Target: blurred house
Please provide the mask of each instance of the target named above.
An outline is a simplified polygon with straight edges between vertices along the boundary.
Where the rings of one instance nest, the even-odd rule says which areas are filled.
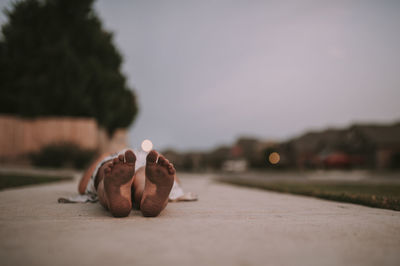
[[[393,168],[400,167],[400,161],[397,161],[400,153],[400,122],[390,125],[355,125],[350,128],[347,133],[348,142],[351,143],[356,154],[364,155],[366,162],[377,168]]]
[[[226,146],[221,146],[209,152],[204,154],[204,157],[206,168],[212,170],[220,170],[222,167],[224,162],[229,159],[232,158],[231,155],[232,151],[232,147]]]
[[[241,137],[231,146],[220,146],[208,152],[189,152],[181,153],[171,150],[162,152],[176,165],[177,169],[189,171],[218,170],[236,172],[245,171],[249,169],[320,168],[328,169],[333,168],[375,168],[379,169],[400,168],[400,123],[389,125],[356,125],[343,129],[328,129],[317,132],[309,132],[288,141],[280,143],[271,141],[265,141],[250,137]]]
[[[169,161],[173,163],[176,169],[180,171],[203,171],[207,168],[206,166],[206,162],[204,153],[202,152],[191,151],[182,153],[172,149],[167,149],[163,151],[162,150],[162,154],[167,157]]]
[[[232,172],[243,172],[247,170],[248,168],[247,161],[244,159],[239,159],[237,160],[227,160],[223,162],[222,169],[223,171]]]
[[[288,158],[290,156],[292,161],[288,164],[297,168],[312,168],[321,166],[321,161],[323,160],[332,153],[336,152],[336,151],[341,145],[341,141],[343,138],[341,130],[329,129],[321,132],[310,132],[303,135],[297,138],[291,140],[286,143],[285,148],[285,152],[281,152],[284,154],[288,154]],[[287,153],[291,153],[290,155]]]
[[[173,163],[176,169],[183,169],[183,167],[185,159],[183,154],[173,149],[167,149],[162,152],[162,154],[172,163]]]
[[[235,143],[231,150],[231,158],[244,160],[249,168],[264,168],[269,164],[267,159],[270,152],[275,151],[275,147],[277,147],[278,143],[271,141],[265,141],[254,138],[245,137],[241,137]]]
[[[400,123],[389,125],[354,125],[345,129],[329,129],[319,132],[310,132],[284,143],[280,145],[283,154],[290,158],[288,164],[295,167],[302,168],[355,168],[379,168],[377,169],[398,167],[398,159],[400,152]]]

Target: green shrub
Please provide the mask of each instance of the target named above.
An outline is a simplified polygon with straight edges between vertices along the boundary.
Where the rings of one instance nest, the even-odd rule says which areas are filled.
[[[96,154],[96,151],[87,149],[83,149],[76,144],[67,142],[63,142],[61,143],[56,143],[48,145],[43,147],[39,152],[30,154],[31,162],[32,160],[33,165],[41,167],[53,167],[57,168],[66,167],[73,167],[79,169],[84,169],[93,159]]]

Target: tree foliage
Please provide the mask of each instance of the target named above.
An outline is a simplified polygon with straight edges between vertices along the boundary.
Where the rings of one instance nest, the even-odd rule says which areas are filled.
[[[137,106],[134,93],[127,87],[125,78],[121,72],[122,58],[113,43],[112,34],[102,29],[101,22],[92,8],[93,0],[27,0],[14,3],[11,9],[5,11],[9,21],[2,26],[2,35],[0,41],[0,86],[1,90],[0,105],[0,113],[15,114],[26,117],[49,116],[76,116],[93,117],[98,121],[99,125],[106,128],[110,134],[117,128],[129,126],[137,114]]]

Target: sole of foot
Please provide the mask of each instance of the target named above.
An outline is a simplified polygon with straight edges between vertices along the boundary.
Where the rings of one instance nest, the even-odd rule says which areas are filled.
[[[143,215],[147,217],[152,217],[156,216],[164,209],[168,202],[168,197],[173,185],[176,171],[173,165],[163,156],[158,154],[156,151],[153,150],[149,152],[146,158],[146,162],[145,173],[146,177],[145,188],[143,193],[142,200],[140,207]]]
[[[105,176],[104,181],[104,187],[106,194],[109,209],[113,216],[118,217],[126,217],[130,212],[132,207],[131,196],[131,186],[133,181],[135,170],[136,157],[132,150],[127,150],[125,154],[121,154],[110,163],[107,166],[104,171]]]

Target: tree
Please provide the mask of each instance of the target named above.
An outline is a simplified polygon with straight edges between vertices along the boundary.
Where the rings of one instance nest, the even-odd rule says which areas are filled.
[[[127,87],[125,78],[121,72],[122,57],[113,44],[112,34],[104,30],[98,17],[92,8],[93,0],[27,0],[14,3],[11,10],[4,10],[8,18],[8,22],[2,26],[2,35],[0,41],[0,86],[1,90],[0,105],[0,113],[14,114],[26,117],[49,116],[73,116],[94,117],[100,126],[104,127],[111,135],[117,128],[129,126],[134,119],[138,111],[134,93]]]

